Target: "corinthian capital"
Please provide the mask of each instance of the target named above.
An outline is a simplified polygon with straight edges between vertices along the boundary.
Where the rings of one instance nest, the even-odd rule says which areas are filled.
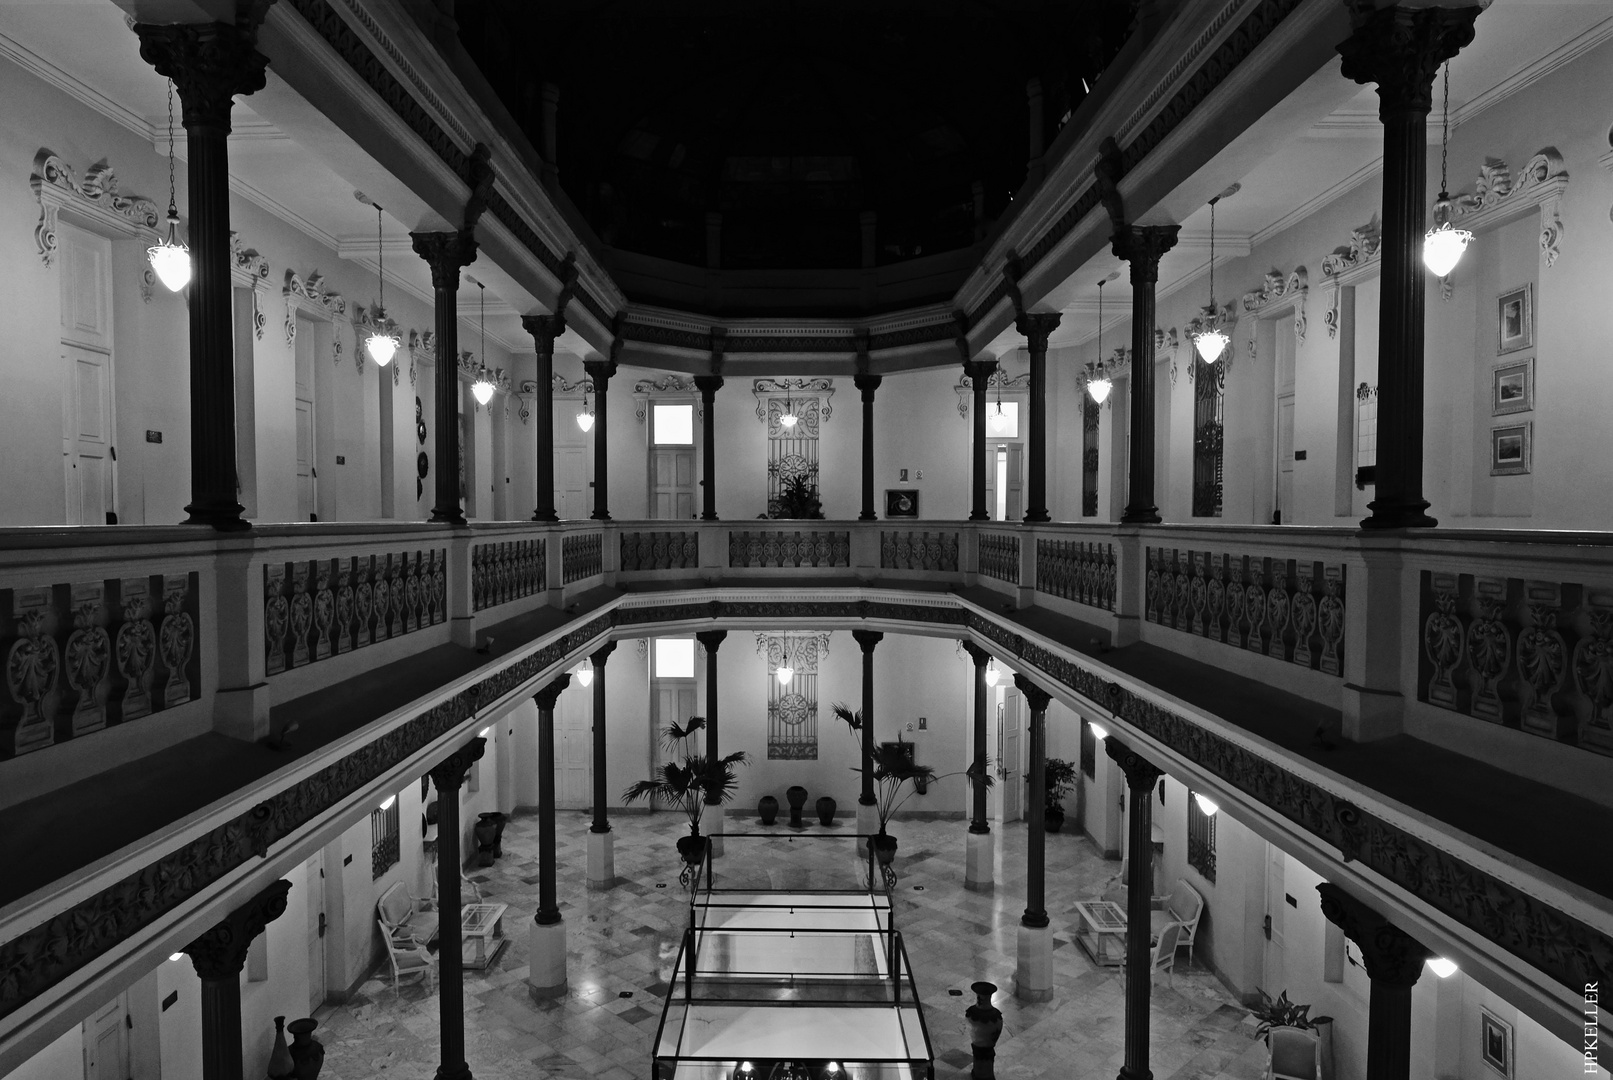
[[[1432,83],[1442,64],[1471,42],[1475,36],[1474,23],[1482,7],[1388,7],[1372,10],[1358,3],[1352,6],[1353,34],[1337,47],[1342,59],[1341,71],[1344,76],[1362,84],[1376,83],[1380,101],[1380,115],[1397,110],[1408,110],[1427,114],[1431,107]]]
[[[184,950],[191,958],[198,975],[204,979],[227,979],[238,976],[243,967],[251,943],[268,925],[285,912],[291,883],[280,879],[188,944]]]
[[[265,87],[268,58],[256,50],[257,24],[249,21],[240,24],[202,23],[156,25],[138,22],[133,28],[140,41],[140,56],[160,74],[173,80],[182,105],[183,124],[188,131],[210,129],[227,134],[230,130],[230,112],[234,95],[249,95]]]

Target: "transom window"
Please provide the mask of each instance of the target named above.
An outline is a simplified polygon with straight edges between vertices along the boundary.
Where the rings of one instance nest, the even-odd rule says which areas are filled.
[[[691,679],[695,677],[695,641],[691,638],[656,638],[654,642],[655,678]]]
[[[652,409],[652,443],[658,446],[687,446],[694,444],[694,427],[693,406],[689,404],[653,404]]]

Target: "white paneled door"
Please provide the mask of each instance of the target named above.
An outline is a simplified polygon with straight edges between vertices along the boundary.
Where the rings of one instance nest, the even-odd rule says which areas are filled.
[[[696,515],[695,453],[692,447],[652,447],[651,452],[651,517],[658,520],[692,520]]]
[[[58,256],[60,260],[61,368],[63,383],[63,456],[66,499],[65,520],[70,525],[94,525],[114,522],[117,507],[111,286],[109,241],[63,224],[58,231]]]
[[[556,711],[556,777],[556,807],[563,810],[583,810],[591,807],[592,707],[592,691],[565,695]]]
[[[127,1080],[130,1074],[128,1030],[129,1024],[127,994],[122,994],[94,1012],[84,1022],[83,1035],[85,1080]]]
[[[586,447],[556,447],[554,458],[555,466],[555,503],[559,517],[565,520],[586,519],[591,511],[588,498],[588,453]]]
[[[299,521],[314,521],[318,506],[317,488],[315,390],[316,377],[314,367],[316,344],[314,328],[308,320],[298,319],[295,343],[295,395],[297,512]]]

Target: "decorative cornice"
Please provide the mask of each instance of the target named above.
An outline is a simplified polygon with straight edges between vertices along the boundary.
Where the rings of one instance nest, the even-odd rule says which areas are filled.
[[[1562,157],[1555,147],[1547,146],[1531,157],[1517,177],[1513,177],[1505,161],[1499,158],[1487,158],[1480,168],[1471,193],[1458,193],[1452,197],[1451,217],[1453,223],[1476,233],[1511,220],[1532,207],[1540,206],[1542,218],[1539,242],[1548,267],[1553,266],[1559,255],[1564,228],[1561,216],[1561,199],[1567,188],[1569,178]]]
[[[635,405],[635,416],[638,422],[646,423],[651,395],[670,397],[691,397],[696,416],[703,416],[703,403],[694,378],[669,374],[659,378],[638,380],[632,389]]]
[[[1382,241],[1380,216],[1375,211],[1368,223],[1354,229],[1348,242],[1336,248],[1321,259],[1321,271],[1327,279],[1340,279],[1354,271],[1358,271],[1379,255]],[[1330,285],[1353,284],[1353,279],[1344,281],[1330,280]]]
[[[150,199],[120,194],[116,174],[104,158],[87,169],[81,183],[73,169],[48,148],[41,147],[35,156],[30,184],[40,207],[40,218],[34,230],[38,252],[47,267],[53,264],[57,247],[56,230],[59,211],[65,208],[118,235],[145,237],[156,243],[163,218],[159,207]]]
[[[294,348],[296,335],[296,317],[299,309],[331,319],[334,328],[347,313],[347,301],[338,293],[325,288],[323,275],[316,270],[304,278],[288,267],[285,274],[282,292],[285,302],[285,315],[284,332],[287,349]],[[340,334],[332,332],[333,363],[340,366],[344,346]]]
[[[1262,286],[1243,295],[1241,301],[1242,310],[1258,319],[1281,306],[1292,304],[1294,309],[1293,324],[1297,347],[1305,343],[1308,321],[1306,307],[1308,293],[1308,271],[1303,264],[1286,275],[1275,266],[1266,273]],[[1255,332],[1251,326],[1251,335]]]
[[[1009,377],[1002,366],[998,365],[986,377],[986,386],[988,390],[995,388],[1001,393],[1005,392],[1016,395],[1021,394],[1028,394],[1030,386],[1030,375],[1028,370],[1016,376]],[[958,410],[961,418],[967,419],[970,400],[973,393],[973,387],[967,377],[955,384],[954,389],[959,398]]]

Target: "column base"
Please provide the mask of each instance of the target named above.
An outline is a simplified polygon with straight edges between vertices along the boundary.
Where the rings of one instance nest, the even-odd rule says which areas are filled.
[[[1052,998],[1052,927],[1029,927],[1022,924],[1017,928],[1017,957],[1014,992],[1016,999],[1027,1002],[1045,1002]]]
[[[878,807],[873,804],[866,805],[858,803],[856,809],[856,817],[857,833],[866,836],[870,836],[878,832]],[[860,841],[858,845],[858,851],[866,851],[867,841]]]
[[[614,870],[614,834],[610,832],[599,833],[590,831],[587,840],[587,889],[594,891],[608,890],[614,886],[616,877]]]
[[[529,933],[529,992],[534,999],[548,999],[564,996],[567,990],[567,930],[563,919],[553,924],[532,923]]]
[[[966,833],[966,866],[964,888],[977,892],[991,892],[994,888],[994,871],[995,835],[991,833],[971,833]]]

